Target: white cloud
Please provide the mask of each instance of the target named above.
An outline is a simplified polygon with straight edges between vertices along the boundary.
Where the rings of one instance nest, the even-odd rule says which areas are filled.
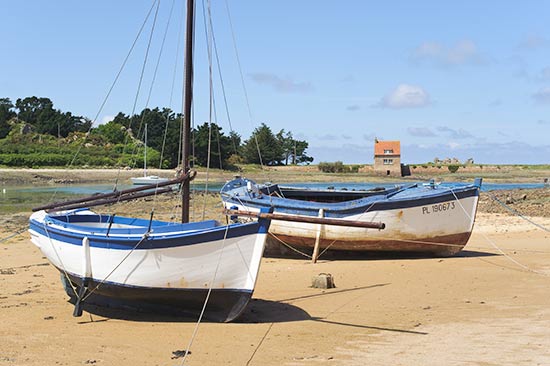
[[[498,107],[502,105],[503,103],[501,99],[499,98],[492,100],[488,105],[491,107]]]
[[[288,77],[282,78],[276,75],[268,73],[255,73],[250,75],[251,79],[259,84],[269,85],[279,92],[285,93],[302,92],[308,92],[313,90],[313,85],[309,82],[297,82]]]
[[[355,104],[356,105],[351,105],[346,107],[346,110],[351,111],[356,111],[360,109],[360,106]]]
[[[461,128],[457,130],[444,126],[439,126],[438,128],[437,126],[437,130],[441,132],[447,133],[450,138],[457,139],[462,139],[469,138],[473,137],[473,135],[467,131]]]
[[[542,48],[547,47],[550,43],[547,39],[541,36],[535,35],[529,35],[522,39],[518,45],[518,48],[524,50],[534,50]]]
[[[316,137],[320,140],[325,141],[334,141],[338,139],[339,138],[335,135],[330,134],[327,134]]]
[[[537,104],[543,104],[545,105],[550,104],[550,87],[544,87],[546,88],[542,88],[538,91],[532,95],[532,97]]]
[[[476,163],[489,164],[547,164],[547,156],[550,156],[550,145],[533,145],[518,141],[511,141],[498,143],[477,142],[469,144],[454,145],[446,144],[424,145],[416,144],[404,145],[402,149],[406,154],[402,156],[405,163],[432,161],[435,156],[444,157],[456,156],[459,160],[464,161],[469,158],[473,158]]]
[[[550,66],[543,68],[540,72],[538,76],[538,80],[543,81],[550,81]]]
[[[411,136],[422,137],[433,137],[438,136],[428,128],[424,127],[409,127],[408,129],[407,127],[407,131]]]
[[[396,109],[425,107],[431,104],[430,97],[428,93],[422,88],[417,86],[406,84],[400,84],[391,92],[388,95],[384,96],[377,106],[387,108]]]
[[[482,55],[473,41],[466,39],[458,42],[450,48],[438,42],[424,42],[414,50],[411,56],[411,60],[415,63],[424,64],[422,63],[432,64],[438,66],[456,66],[468,64],[473,64],[478,65],[487,63],[487,58]]]

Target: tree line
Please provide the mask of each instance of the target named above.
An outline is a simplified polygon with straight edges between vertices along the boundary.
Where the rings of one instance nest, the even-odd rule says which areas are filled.
[[[8,98],[0,98],[0,165],[21,166],[68,165],[72,163],[80,165],[101,166],[142,166],[143,149],[147,148],[148,166],[156,166],[164,168],[175,168],[180,164],[182,114],[176,113],[168,108],[146,108],[137,114],[130,116],[120,112],[109,122],[93,128],[91,119],[56,109],[49,98],[34,96],[16,100],[15,104]],[[234,130],[226,134],[218,124],[206,122],[192,129],[192,165],[205,166],[209,163],[211,167],[224,169],[233,168],[240,164],[263,164],[268,166],[311,163],[314,159],[307,155],[308,142],[294,139],[292,132],[283,130],[275,133],[264,123],[255,129],[246,141]],[[147,147],[143,142],[146,125],[147,127]],[[79,150],[78,156],[72,157]]]

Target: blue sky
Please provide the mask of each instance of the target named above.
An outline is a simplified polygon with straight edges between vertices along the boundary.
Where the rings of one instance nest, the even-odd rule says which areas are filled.
[[[431,1],[285,1],[252,1],[228,0],[238,52],[250,105],[250,114],[244,95],[224,0],[212,0],[214,31],[233,129],[245,138],[263,121],[275,132],[283,129],[310,143],[309,152],[316,162],[341,160],[346,163],[372,163],[373,139],[401,140],[404,163],[419,163],[447,157],[472,158],[478,163],[513,164],[550,164],[550,29],[548,25],[549,1],[469,1],[453,2]],[[18,98],[35,95],[51,98],[58,109],[94,118],[153,1],[124,0],[95,2],[26,0],[4,2],[1,22],[0,97]],[[183,1],[177,0],[149,105],[181,110],[181,64],[176,69],[175,90],[170,104],[171,88],[177,54],[178,31],[183,13]],[[152,21],[151,17],[118,83],[98,119],[99,124],[119,112],[131,114]],[[208,120],[208,74],[202,5],[197,3],[195,124]],[[159,11],[149,58],[136,110],[140,111],[145,106],[172,0],[162,0]],[[215,75],[216,122],[229,132],[219,79]]]

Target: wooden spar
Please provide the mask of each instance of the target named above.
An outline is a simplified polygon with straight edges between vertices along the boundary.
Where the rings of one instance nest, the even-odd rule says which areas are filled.
[[[166,187],[152,192],[144,192],[129,194],[95,201],[91,201],[77,204],[61,206],[46,210],[48,213],[53,212],[61,211],[70,210],[87,207],[93,207],[97,206],[110,204],[151,196],[151,195],[168,193],[174,190],[170,187]]]
[[[193,90],[193,52],[194,30],[194,0],[187,0],[186,32],[185,46],[184,75],[185,80],[184,85],[184,114],[183,112],[184,123],[182,147],[182,167],[186,173],[190,170],[190,163],[189,159],[190,153],[190,143],[191,139],[190,135],[191,117]],[[184,185],[182,193],[182,223],[189,223],[190,190],[188,185]]]
[[[171,185],[184,183],[194,179],[197,172],[193,171],[176,178],[165,182],[157,183],[129,189],[90,196],[78,199],[58,202],[38,207],[32,209],[33,212],[42,210],[55,211],[65,210],[86,207],[95,206],[129,200],[129,199],[145,197],[157,194],[160,194],[172,191]],[[189,186],[188,184],[184,184],[184,186]],[[162,189],[158,189],[158,188],[166,187]]]
[[[354,220],[350,220],[331,218],[325,218],[309,216],[272,213],[264,213],[236,210],[224,210],[225,215],[238,216],[244,216],[269,219],[274,220],[298,222],[317,224],[354,227],[380,229],[380,230],[385,229],[385,224],[381,222],[366,222]]]

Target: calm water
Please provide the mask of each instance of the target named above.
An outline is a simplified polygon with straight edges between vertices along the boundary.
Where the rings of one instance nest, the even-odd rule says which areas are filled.
[[[100,185],[79,185],[37,186],[0,186],[0,213],[22,212],[29,211],[34,207],[49,203],[54,201],[65,200],[98,193],[104,193],[112,191],[113,185],[102,184]],[[304,188],[326,189],[332,187],[335,189],[362,190],[371,189],[377,187],[393,187],[396,183],[289,183],[280,185]],[[543,188],[544,184],[526,183],[483,183],[482,190],[486,191],[521,188],[525,189],[534,188]],[[223,184],[209,184],[208,191],[213,192],[218,192],[221,188]],[[205,190],[203,185],[193,184],[195,190]],[[463,185],[467,183],[443,183],[443,185]],[[119,186],[118,189],[122,189],[131,188],[130,184],[123,186]]]

